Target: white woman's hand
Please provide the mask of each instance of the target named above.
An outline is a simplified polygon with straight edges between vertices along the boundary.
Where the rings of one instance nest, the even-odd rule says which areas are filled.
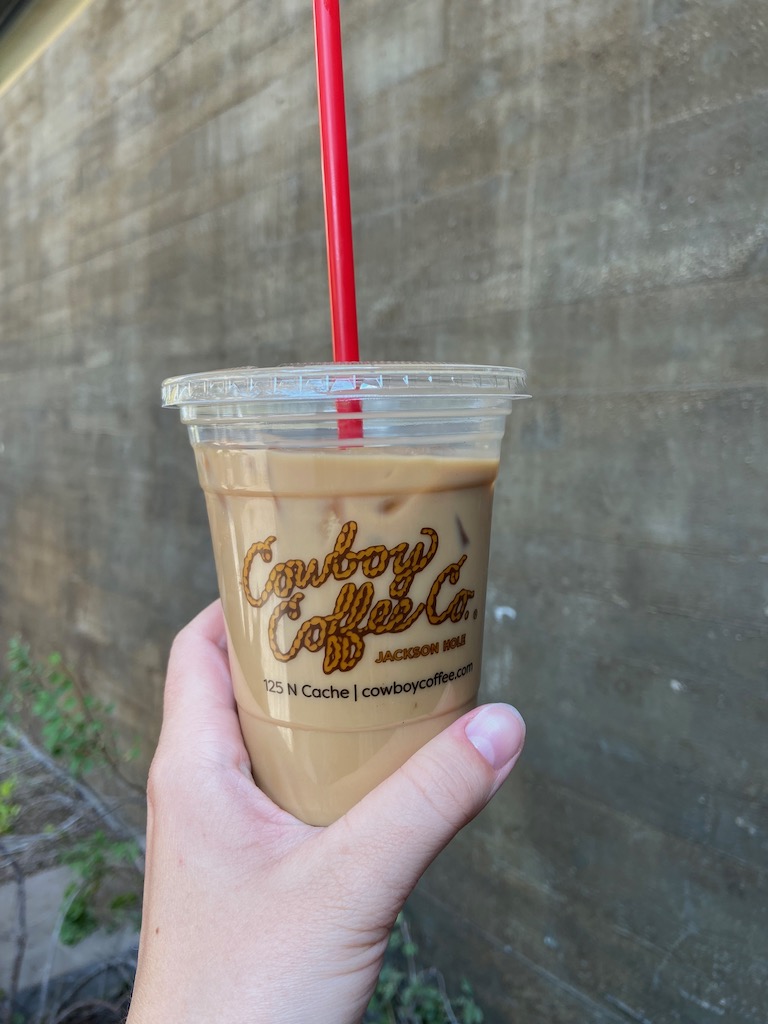
[[[509,774],[523,747],[525,727],[518,713],[506,705],[488,705],[471,712],[445,730],[335,824],[325,828],[307,826],[274,805],[253,783],[234,705],[221,607],[216,601],[183,630],[174,643],[167,676],[162,733],[150,773],[146,879],[138,970],[128,1024],[190,1024],[205,1021],[221,1024],[353,1024],[360,1021],[374,989],[393,922],[423,871],[459,830],[483,808]]]

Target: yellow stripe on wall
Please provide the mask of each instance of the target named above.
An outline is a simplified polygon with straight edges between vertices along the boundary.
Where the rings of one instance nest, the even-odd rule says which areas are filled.
[[[0,95],[1,97],[56,38],[61,34],[92,0],[38,0],[23,12],[0,39]]]

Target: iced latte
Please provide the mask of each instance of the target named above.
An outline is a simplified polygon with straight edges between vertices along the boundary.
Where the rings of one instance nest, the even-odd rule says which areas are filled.
[[[471,370],[482,379],[481,368],[454,368],[458,383],[417,380],[425,368],[405,367],[355,367],[351,391],[366,382],[381,390],[360,403],[358,436],[340,440],[338,386],[332,375],[349,368],[279,368],[269,371],[228,371],[256,377],[268,394],[254,397],[253,379],[246,403],[231,392],[217,401],[207,394],[209,418],[200,406],[187,409],[200,482],[205,493],[229,641],[229,655],[241,725],[257,783],[277,803],[312,825],[334,821],[439,731],[474,706],[479,684],[492,499],[504,415],[522,380],[505,369],[497,391],[467,381]]]

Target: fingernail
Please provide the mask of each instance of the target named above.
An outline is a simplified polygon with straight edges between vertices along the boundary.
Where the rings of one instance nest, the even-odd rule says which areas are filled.
[[[465,730],[466,735],[472,744],[494,769],[499,770],[521,751],[525,737],[525,724],[520,714],[514,707],[504,704],[494,704],[483,707],[475,717],[470,721]]]

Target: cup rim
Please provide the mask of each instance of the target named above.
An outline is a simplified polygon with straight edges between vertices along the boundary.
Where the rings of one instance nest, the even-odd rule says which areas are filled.
[[[413,396],[438,398],[501,397],[508,399],[528,398],[525,372],[517,368],[492,365],[451,363],[367,361],[367,362],[286,364],[273,367],[248,366],[188,374],[167,378],[162,385],[162,404],[164,408],[225,402],[316,402],[325,398],[374,399],[378,397],[395,398]]]

